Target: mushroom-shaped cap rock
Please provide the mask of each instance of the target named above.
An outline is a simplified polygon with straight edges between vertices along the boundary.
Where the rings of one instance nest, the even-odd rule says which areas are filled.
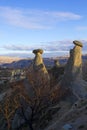
[[[59,61],[57,60],[56,58],[54,61],[55,63]]]
[[[83,45],[80,41],[74,40],[73,43],[78,46],[83,47]]]
[[[38,53],[42,54],[43,52],[43,50],[41,49],[36,49],[32,51],[34,52],[32,53],[36,54]]]
[[[58,63],[60,62],[56,59],[55,58],[54,63]]]

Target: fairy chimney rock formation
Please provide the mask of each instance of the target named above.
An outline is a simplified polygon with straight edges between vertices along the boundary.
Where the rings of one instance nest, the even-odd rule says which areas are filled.
[[[35,55],[34,62],[33,63],[33,67],[34,71],[42,71],[44,75],[45,74],[48,74],[47,70],[43,62],[42,56],[43,52],[43,50],[41,49],[35,49],[37,50],[33,50],[33,52]]]
[[[66,66],[65,70],[64,75],[60,83],[61,86],[64,87],[72,89],[73,93],[78,95],[76,96],[78,97],[82,97],[87,96],[87,90],[86,92],[87,87],[87,83],[82,79],[82,47],[83,47],[82,43],[76,40],[72,42],[75,44],[73,45],[75,45],[73,49],[70,50],[70,56],[66,65]]]
[[[67,63],[65,71],[65,75],[67,79],[68,77],[69,82],[68,80],[68,83],[73,81],[77,79],[80,79],[82,76],[82,46],[83,46],[81,42],[75,40],[75,41],[72,42],[76,45],[75,46],[74,48],[70,50],[70,56]]]
[[[41,86],[44,85],[45,87],[49,86],[50,80],[50,78],[47,70],[43,61],[42,54],[43,54],[43,50],[41,49],[35,49],[37,50],[33,50],[33,52],[35,55],[35,57],[33,61],[33,73],[35,74],[37,82],[40,84],[41,82]]]
[[[55,67],[59,67],[60,65],[60,64],[56,58],[54,61],[54,65]]]
[[[79,78],[82,79],[82,48],[83,46],[81,42],[75,40],[75,41],[72,42],[76,45],[75,46],[73,50],[73,62],[72,73],[74,77],[75,75],[75,78]]]

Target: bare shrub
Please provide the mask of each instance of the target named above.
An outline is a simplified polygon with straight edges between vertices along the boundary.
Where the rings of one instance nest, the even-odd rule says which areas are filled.
[[[12,94],[11,92],[8,96],[7,94],[3,100],[4,101],[0,103],[0,113],[2,113],[2,115],[5,119],[7,123],[7,126],[8,130],[10,130],[11,126],[11,121],[14,115],[17,108],[21,107],[20,101],[21,97],[25,99],[27,103],[31,104],[29,103],[31,103],[29,96],[28,97],[25,91],[24,87],[22,83],[22,80],[21,82],[13,83],[12,86],[12,90],[13,88]]]
[[[22,96],[25,100],[31,107],[33,111],[33,122],[37,128],[42,127],[42,125],[44,122],[47,126],[47,120],[49,120],[49,116],[51,120],[51,114],[49,115],[49,112],[46,114],[48,108],[59,101],[66,93],[66,91],[57,86],[56,88],[55,84],[55,80],[51,77],[50,83],[45,77],[44,77],[42,73],[36,74],[38,73],[34,73],[34,74],[27,71],[27,72],[26,76],[34,91],[35,96],[31,99],[28,93],[25,88],[26,88],[23,80],[10,84],[13,91],[11,94],[11,95],[6,96],[3,103],[0,106],[0,110],[7,122],[7,124],[8,130],[10,130],[11,126],[11,121],[15,113],[15,110],[20,107],[21,107],[20,100],[20,99]]]
[[[7,122],[7,126],[8,130],[10,129],[11,125],[11,119],[15,111],[20,105],[18,101],[18,97],[19,99],[18,94],[17,96],[13,98],[9,96],[10,97],[6,97],[4,100],[4,103],[1,103],[0,106],[0,111],[3,115]]]

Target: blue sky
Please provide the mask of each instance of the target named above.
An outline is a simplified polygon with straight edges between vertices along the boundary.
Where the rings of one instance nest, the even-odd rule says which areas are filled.
[[[68,54],[70,49],[74,46],[72,43],[73,40],[78,40],[82,41],[84,46],[83,49],[83,53],[86,53],[87,49],[87,7],[86,9],[87,4],[87,0],[37,0],[0,0],[0,55],[21,56],[23,56],[28,57],[33,56],[32,51],[33,49],[40,48],[44,49],[44,55],[42,56],[55,56],[66,55]]]

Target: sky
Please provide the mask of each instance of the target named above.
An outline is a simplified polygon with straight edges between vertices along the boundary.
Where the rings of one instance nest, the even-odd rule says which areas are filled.
[[[0,55],[10,56],[25,57],[31,57],[35,55],[31,51],[35,49],[41,48],[45,51],[44,52],[43,56],[45,57],[64,56],[69,54],[69,50],[73,48],[74,47],[73,40],[78,40],[82,42],[84,47],[82,49],[83,54],[87,54],[87,4],[87,0],[0,0]]]

